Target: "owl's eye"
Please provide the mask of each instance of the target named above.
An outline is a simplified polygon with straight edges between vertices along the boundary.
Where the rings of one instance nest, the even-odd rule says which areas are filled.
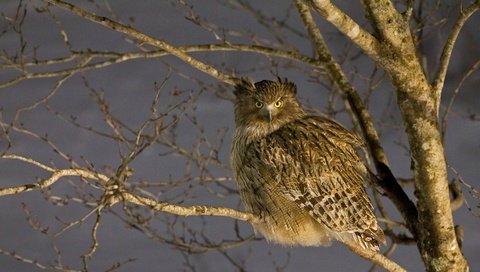
[[[283,102],[279,100],[280,101],[276,101],[274,104],[274,107],[278,108],[282,106],[283,104]]]
[[[259,109],[263,107],[263,103],[258,101],[255,103],[256,108],[260,108]]]

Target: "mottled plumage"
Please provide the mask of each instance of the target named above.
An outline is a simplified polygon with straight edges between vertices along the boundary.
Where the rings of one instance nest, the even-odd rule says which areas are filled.
[[[372,205],[365,190],[365,183],[369,176],[367,169],[354,148],[362,145],[362,140],[337,123],[329,119],[317,116],[309,116],[304,112],[296,98],[296,86],[288,81],[263,81],[253,84],[249,80],[245,80],[236,87],[235,118],[236,124],[231,155],[233,172],[237,181],[241,197],[247,210],[261,217],[264,221],[253,225],[256,232],[260,233],[269,241],[281,244],[309,246],[329,245],[332,239],[343,241],[353,241],[365,248],[378,250],[378,245],[385,242],[384,234],[377,224]]]

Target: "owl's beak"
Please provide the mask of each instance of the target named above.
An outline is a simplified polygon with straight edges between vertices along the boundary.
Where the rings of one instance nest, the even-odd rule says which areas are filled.
[[[264,107],[264,111],[263,114],[265,118],[266,119],[270,122],[272,122],[273,118],[276,114],[278,110],[272,105],[266,105],[268,106]]]

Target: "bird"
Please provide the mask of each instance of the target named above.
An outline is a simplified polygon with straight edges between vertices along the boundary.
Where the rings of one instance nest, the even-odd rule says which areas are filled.
[[[231,151],[231,167],[238,186],[239,193],[246,210],[261,219],[252,223],[255,233],[259,233],[269,242],[286,246],[330,246],[333,241],[356,244],[365,249],[379,251],[379,244],[385,244],[385,236],[377,221],[372,204],[366,191],[366,183],[372,180],[371,173],[357,152],[358,148],[364,146],[364,140],[330,118],[307,114],[298,101],[296,84],[280,77],[276,81],[264,80],[254,83],[250,78],[243,78],[235,85],[234,96],[235,129],[233,135]]]

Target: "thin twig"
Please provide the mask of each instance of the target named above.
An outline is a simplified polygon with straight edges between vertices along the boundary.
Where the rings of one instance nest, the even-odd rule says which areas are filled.
[[[480,68],[480,60],[478,60],[478,61],[474,63],[468,71],[464,74],[454,90],[452,96],[449,101],[442,118],[441,121],[441,125],[442,139],[444,142],[445,138],[447,123],[447,118],[450,112],[456,98],[460,91],[460,90],[467,79],[476,71]]]
[[[22,63],[22,74],[7,81],[0,83],[0,89],[13,85],[21,81],[29,79],[48,78],[71,75],[89,70],[102,68],[127,61],[138,59],[153,58],[158,58],[171,55],[170,52],[163,50],[157,50],[148,52],[139,52],[121,53],[105,51],[72,52],[72,55],[67,57],[48,60],[42,60]],[[290,51],[258,45],[242,44],[232,44],[227,44],[192,45],[188,46],[179,46],[178,50],[188,53],[199,52],[222,51],[236,51],[258,53],[268,56],[277,57],[300,62],[320,67],[323,65],[320,61],[310,58],[295,51]],[[55,66],[59,64],[68,64],[73,61],[76,61],[79,57],[84,58],[80,63],[70,68],[63,68],[58,70],[45,72],[29,72],[25,70],[26,67]],[[13,62],[9,64],[0,64],[0,68],[15,68],[20,65]],[[108,58],[105,60],[99,61],[95,59],[103,59]]]
[[[434,96],[436,100],[437,106],[437,113],[439,112],[438,109],[440,105],[441,92],[443,88],[448,67],[453,49],[459,34],[463,27],[465,23],[474,13],[480,9],[480,1],[477,0],[468,7],[466,9],[462,10],[449,35],[443,49],[438,70],[434,78],[433,86]]]
[[[210,75],[215,78],[228,84],[234,85],[240,83],[240,79],[226,74],[209,65],[206,64],[196,59],[185,53],[185,52],[163,40],[154,38],[143,33],[131,27],[112,20],[106,17],[95,15],[95,14],[63,1],[57,0],[48,0],[48,2],[58,7],[68,10],[81,17],[105,26],[114,30],[128,35],[142,42],[161,48],[197,69]]]
[[[0,255],[9,256],[14,258],[18,261],[28,264],[30,264],[42,270],[52,271],[73,272],[81,272],[81,270],[72,269],[68,267],[64,266],[60,263],[54,264],[49,263],[45,264],[35,259],[31,259],[21,255],[17,252],[13,251],[8,251],[1,249],[0,250]]]

